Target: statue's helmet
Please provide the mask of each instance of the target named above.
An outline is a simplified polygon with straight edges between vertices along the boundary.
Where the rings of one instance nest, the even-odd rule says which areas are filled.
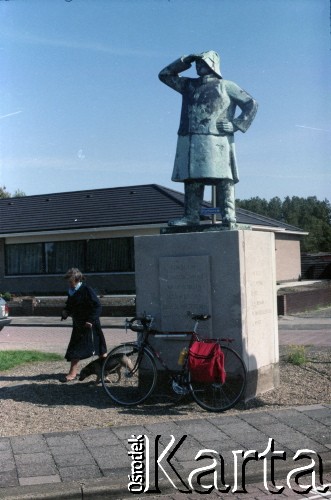
[[[218,54],[214,51],[207,51],[200,54],[199,55],[199,56],[207,65],[218,77],[222,78],[221,72],[220,69],[220,58]]]

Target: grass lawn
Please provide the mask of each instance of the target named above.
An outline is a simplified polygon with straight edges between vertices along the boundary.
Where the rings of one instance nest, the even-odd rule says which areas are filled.
[[[63,360],[63,356],[55,353],[47,353],[36,351],[23,351],[10,350],[6,351],[0,351],[0,371],[8,370],[16,366],[26,363],[31,363],[43,361],[56,361]]]

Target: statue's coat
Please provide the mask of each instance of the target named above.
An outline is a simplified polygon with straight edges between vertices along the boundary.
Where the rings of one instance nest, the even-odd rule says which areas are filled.
[[[249,94],[233,82],[221,78],[216,75],[208,75],[197,78],[180,77],[179,73],[191,67],[179,58],[162,70],[159,75],[161,81],[182,94],[182,107],[175,161],[172,177],[172,181],[181,182],[192,180],[200,180],[209,184],[220,179],[229,179],[236,183],[239,179],[234,144],[234,134],[226,133],[218,129],[218,122],[225,120],[233,123],[235,130],[246,132],[253,120],[257,110],[257,103]],[[237,106],[241,109],[241,114],[235,118],[235,114]]]

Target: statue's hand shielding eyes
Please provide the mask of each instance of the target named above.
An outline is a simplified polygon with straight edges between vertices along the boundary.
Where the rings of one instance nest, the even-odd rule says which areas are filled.
[[[182,59],[184,63],[188,64],[192,64],[194,62],[198,59],[199,59],[199,56],[195,54],[191,54],[191,55],[186,56]]]

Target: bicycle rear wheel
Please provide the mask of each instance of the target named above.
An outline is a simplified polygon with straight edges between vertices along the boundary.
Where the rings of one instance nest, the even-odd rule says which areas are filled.
[[[136,344],[123,344],[110,351],[103,365],[102,372],[102,384],[108,396],[116,403],[125,406],[132,406],[140,404],[147,399],[154,390],[157,378],[157,371],[155,362],[152,356],[146,349],[140,350]]]
[[[225,346],[221,346],[224,356],[224,366],[226,374],[225,383],[215,382],[204,383],[193,381],[189,373],[190,383],[190,390],[195,401],[203,408],[209,411],[216,412],[220,412],[225,411],[235,406],[239,401],[244,392],[246,384],[246,368],[242,359],[233,349]]]

